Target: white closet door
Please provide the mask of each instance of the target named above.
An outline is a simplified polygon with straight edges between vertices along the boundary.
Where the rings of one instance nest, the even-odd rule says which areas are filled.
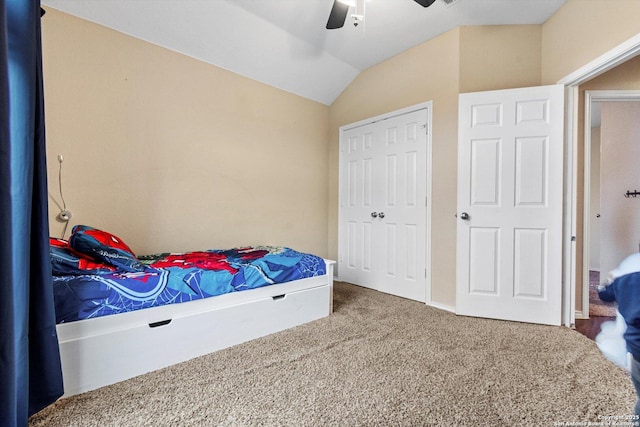
[[[341,280],[377,289],[378,281],[374,273],[374,229],[374,221],[377,217],[377,202],[379,195],[373,193],[379,191],[380,185],[373,181],[379,178],[379,159],[376,159],[376,149],[374,145],[374,125],[366,127],[360,127],[346,131],[342,136],[341,144],[340,179],[341,192],[340,201],[340,238],[339,273]]]
[[[426,253],[427,109],[423,109],[343,130],[341,137],[340,168],[340,238],[339,273],[342,280],[396,295],[425,302],[426,298],[426,281],[425,277]]]

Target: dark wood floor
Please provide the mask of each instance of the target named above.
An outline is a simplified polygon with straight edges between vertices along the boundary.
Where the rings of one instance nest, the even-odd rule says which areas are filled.
[[[603,317],[593,316],[588,319],[576,319],[575,327],[577,331],[591,339],[595,339],[595,337],[600,331],[600,327],[603,322],[611,320],[615,320],[615,317]]]
[[[575,324],[575,329],[579,332],[591,339],[595,339],[596,335],[600,332],[601,324],[606,321],[615,320],[615,317],[590,316],[590,319],[576,319]],[[598,284],[600,276],[598,272],[594,271],[589,271],[590,283],[590,288]],[[590,291],[590,298],[598,298],[597,296],[593,296]]]

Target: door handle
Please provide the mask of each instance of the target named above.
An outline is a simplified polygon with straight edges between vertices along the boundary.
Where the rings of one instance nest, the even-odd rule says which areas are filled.
[[[460,215],[460,218],[465,221],[470,219],[470,217],[468,213],[464,212],[463,211]]]

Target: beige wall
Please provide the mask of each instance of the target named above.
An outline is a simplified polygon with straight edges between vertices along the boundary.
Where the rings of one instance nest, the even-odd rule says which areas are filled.
[[[339,127],[363,119],[427,101],[433,101],[432,168],[432,281],[431,298],[434,303],[451,307],[455,307],[455,289],[457,166],[457,138],[458,94],[463,91],[473,91],[536,85],[540,84],[540,26],[459,27],[362,72],[330,107],[330,134],[329,255],[337,259],[338,173],[338,151]],[[477,53],[480,48],[485,54]]]
[[[57,154],[64,154],[63,179],[65,202],[73,214],[71,224],[87,224],[106,229],[122,237],[137,253],[195,250],[253,244],[285,245],[327,256],[328,107],[270,87],[221,69],[48,8],[43,24],[43,41],[50,194],[51,235],[60,236],[64,226],[53,218],[59,213],[53,200],[60,201],[57,183]]]
[[[553,84],[640,32],[640,0],[568,0],[566,4],[542,25],[542,84]]]
[[[460,57],[460,93],[533,86],[541,85],[541,25],[521,25],[519,26],[469,26],[461,28]]]

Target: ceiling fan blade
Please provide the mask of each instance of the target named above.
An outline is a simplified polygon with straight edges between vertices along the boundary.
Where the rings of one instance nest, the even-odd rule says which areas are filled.
[[[347,15],[349,6],[336,0],[334,2],[326,25],[326,29],[335,29],[343,27],[346,20]]]
[[[417,3],[426,8],[427,7],[428,7],[436,1],[434,0],[413,0]]]

